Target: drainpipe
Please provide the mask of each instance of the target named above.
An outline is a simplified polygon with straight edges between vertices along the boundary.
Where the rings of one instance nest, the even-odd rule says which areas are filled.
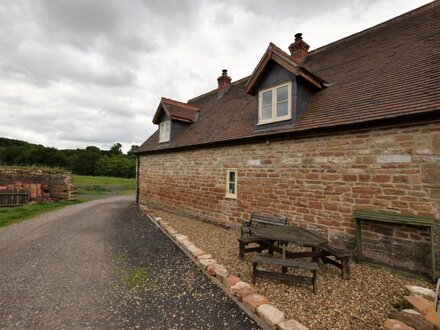
[[[138,155],[136,158],[136,205],[139,205],[139,169],[140,159]]]

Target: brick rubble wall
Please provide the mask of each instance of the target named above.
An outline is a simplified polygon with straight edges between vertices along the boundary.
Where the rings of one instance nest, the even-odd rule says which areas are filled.
[[[0,168],[0,190],[13,190],[25,190],[29,192],[30,201],[49,201],[70,200],[75,199],[73,192],[73,184],[70,172],[61,170],[26,169],[16,169],[7,167],[5,168]]]
[[[337,135],[260,143],[140,156],[140,171],[139,201],[141,205],[161,207],[170,210],[176,210],[213,221],[239,223],[248,218],[252,211],[284,216],[304,227],[317,231],[334,241],[342,241],[349,247],[353,248],[355,244],[353,210],[358,209],[396,212],[412,215],[430,215],[440,219],[440,122],[427,125],[415,125],[410,127],[379,129],[353,133],[341,133]],[[424,230],[388,225],[366,225],[364,227],[364,247],[366,255],[376,255],[381,261],[392,262],[421,270],[429,266],[427,236]],[[237,199],[225,198],[226,169],[238,170]],[[412,258],[417,256],[421,262],[412,265]],[[389,255],[376,251],[385,248]],[[402,260],[402,251],[410,251]],[[435,248],[439,257],[439,242]],[[401,243],[405,250],[398,248]],[[440,234],[437,228],[436,237]]]

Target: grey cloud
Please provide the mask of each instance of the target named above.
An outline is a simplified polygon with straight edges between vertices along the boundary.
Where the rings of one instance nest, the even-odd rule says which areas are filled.
[[[106,124],[102,124],[94,122],[86,122],[81,125],[74,125],[68,130],[62,131],[57,134],[57,139],[69,141],[78,141],[86,143],[90,145],[98,142],[102,144],[109,144],[117,142],[138,141],[143,138],[143,134],[136,134],[134,130],[129,130],[125,129],[126,124],[136,125],[132,120],[127,123],[121,120],[113,120],[103,120]]]
[[[9,106],[21,106],[19,107],[25,106],[29,106],[32,104],[22,95],[7,95],[1,98],[0,97],[0,102],[3,102]]]
[[[108,66],[103,69],[98,69],[91,66],[91,62],[85,59],[83,55],[72,52],[65,48],[59,49],[50,49],[40,44],[28,43],[24,43],[8,54],[10,61],[0,61],[0,70],[5,74],[12,77],[24,78],[37,85],[47,84],[64,80],[71,80],[87,84],[92,84],[108,86],[127,86],[131,85],[135,82],[136,78],[134,73],[125,68]]]
[[[312,17],[316,17],[321,14],[339,10],[340,8],[363,9],[370,7],[380,0],[337,0],[339,1],[323,0],[306,1],[302,0],[272,0],[269,2],[265,1],[243,0],[241,1],[225,0],[228,5],[235,5],[240,7],[246,11],[250,12],[258,16],[261,16],[266,18],[270,17],[276,20],[290,18],[299,19],[303,20]]]
[[[37,18],[45,32],[54,40],[71,44],[78,48],[87,50],[104,48],[110,44],[116,45],[127,53],[131,51],[141,51],[148,52],[154,50],[154,38],[151,29],[146,29],[150,16],[146,8],[136,1],[132,1],[128,4],[122,1],[110,0],[97,0],[91,1],[87,0],[65,1],[39,0],[36,6],[36,10],[39,14]]]
[[[119,16],[117,2],[104,0],[95,0],[91,1],[87,0],[63,1],[42,0],[36,2],[36,12],[41,15],[37,16],[40,22],[41,26],[45,27],[46,31],[53,31],[53,34],[57,34],[76,36],[79,43],[83,43],[83,39],[89,40],[98,37],[112,34],[117,29]]]
[[[179,15],[186,16],[190,16],[193,11],[200,7],[201,1],[199,0],[169,0],[165,1],[161,0],[142,0],[142,3],[147,7],[154,12],[158,14],[162,14],[166,17],[170,15],[174,16]]]

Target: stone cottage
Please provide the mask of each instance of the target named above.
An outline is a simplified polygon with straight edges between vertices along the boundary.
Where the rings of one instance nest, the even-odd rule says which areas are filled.
[[[159,129],[143,143],[138,152],[138,204],[174,210],[216,222],[240,223],[254,211],[288,217],[291,222],[321,233],[333,241],[343,242],[350,248],[355,243],[354,210],[382,211],[400,214],[430,216],[440,220],[440,2],[436,1],[361,32],[311,51],[305,37],[298,33],[287,52],[271,43],[250,76],[233,82],[225,69],[218,79],[218,88],[184,102],[161,98],[153,120]],[[372,253],[379,259],[387,254],[397,263],[419,258],[419,264],[409,265],[413,269],[428,267],[428,236],[421,228],[377,224],[369,226],[364,234],[369,241]]]

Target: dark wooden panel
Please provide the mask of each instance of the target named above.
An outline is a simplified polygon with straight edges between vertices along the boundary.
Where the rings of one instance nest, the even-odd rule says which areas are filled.
[[[0,207],[17,206],[22,205],[28,203],[29,199],[29,196],[27,192],[6,190],[4,191],[0,191]]]

